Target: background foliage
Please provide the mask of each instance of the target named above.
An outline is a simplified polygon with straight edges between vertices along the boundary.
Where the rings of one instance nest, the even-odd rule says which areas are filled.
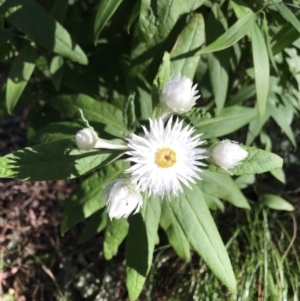
[[[135,252],[135,237],[140,237],[143,233],[135,233],[131,224],[139,225],[139,215],[128,220],[109,221],[102,207],[103,197],[101,193],[103,185],[120,174],[129,166],[121,160],[108,164],[121,156],[120,152],[81,151],[74,149],[74,134],[85,126],[78,111],[79,107],[100,136],[107,139],[121,139],[147,121],[158,101],[157,95],[165,79],[180,72],[194,80],[198,85],[202,96],[196,108],[184,116],[212,143],[225,136],[234,140],[270,151],[281,151],[287,164],[299,164],[299,159],[290,154],[297,146],[296,136],[291,123],[297,121],[300,108],[299,80],[300,62],[299,51],[300,23],[298,19],[298,1],[255,1],[248,3],[239,0],[221,1],[184,0],[174,1],[114,1],[110,0],[92,1],[70,1],[0,0],[1,27],[0,36],[1,81],[0,112],[1,117],[26,109],[29,124],[27,135],[29,147],[1,158],[0,163],[0,173],[2,177],[15,177],[25,180],[56,180],[84,176],[65,204],[65,211],[60,231],[64,233],[83,219],[90,218],[79,239],[81,243],[104,230],[104,257],[110,260],[117,252],[118,248],[128,233],[127,248]],[[214,167],[203,173],[203,181],[199,183],[201,198],[211,209],[225,210],[223,200],[243,209],[250,209],[249,203],[243,189],[256,186],[259,180],[253,175],[260,166],[263,171],[269,170],[278,181],[285,183],[285,175],[280,163],[265,167],[263,158],[252,172],[247,169],[247,162],[232,172],[240,177],[234,178]],[[190,261],[190,245],[198,252],[202,245],[182,229],[176,218],[176,204],[163,202],[161,220],[157,211],[148,221],[162,227],[176,253],[186,261]],[[293,210],[292,206],[281,197],[270,191],[258,191],[254,198],[272,209]],[[147,234],[152,250],[146,259],[148,266],[138,267],[144,278],[148,274],[152,260],[152,252],[157,242],[156,232]],[[136,299],[143,285],[142,280],[136,289],[130,291],[131,299]],[[135,263],[127,256],[129,269]],[[253,152],[252,162],[259,161]],[[152,213],[145,209],[141,215]],[[29,164],[22,165],[24,159]]]

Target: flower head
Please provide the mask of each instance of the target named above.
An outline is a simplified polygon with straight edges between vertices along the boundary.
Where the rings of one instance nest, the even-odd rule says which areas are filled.
[[[206,158],[203,154],[206,150],[198,147],[205,142],[199,140],[200,135],[191,136],[195,130],[191,127],[187,126],[183,128],[182,122],[176,120],[173,126],[171,117],[165,127],[161,117],[157,120],[150,120],[150,128],[149,132],[144,126],[145,137],[141,137],[133,135],[128,144],[131,150],[126,153],[131,156],[128,160],[136,163],[125,171],[131,174],[133,180],[142,191],[149,189],[149,195],[158,195],[162,197],[172,195],[177,196],[179,192],[183,192],[181,182],[190,188],[190,182],[193,183],[195,178],[200,179],[199,174],[202,170],[197,166],[206,165],[198,160]]]
[[[167,82],[163,88],[160,94],[160,100],[164,106],[163,110],[173,112],[180,114],[187,112],[195,105],[196,101],[201,95],[196,95],[198,92],[196,83],[193,87],[193,82],[188,78],[179,74],[176,78]]]
[[[235,142],[233,142],[229,140],[224,140],[212,146],[209,151],[209,158],[212,163],[220,167],[225,169],[229,169],[234,167],[237,165],[248,156],[248,152],[241,147]]]
[[[77,132],[77,133],[75,136],[75,142],[79,150],[89,150],[93,149],[97,142],[98,137],[94,130],[91,128],[85,128],[81,130]]]
[[[140,209],[143,203],[143,199],[136,185],[137,184],[132,183],[130,179],[122,178],[115,180],[110,183],[104,189],[108,192],[106,200],[106,204],[108,213],[110,219],[115,218],[117,219],[123,217],[127,218],[132,212],[137,213]]]

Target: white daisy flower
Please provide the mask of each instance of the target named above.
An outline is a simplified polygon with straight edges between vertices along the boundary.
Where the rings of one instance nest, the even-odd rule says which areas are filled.
[[[163,105],[163,109],[162,116],[163,118],[167,117],[173,112],[178,114],[182,114],[189,111],[195,104],[200,95],[197,95],[198,92],[196,83],[193,87],[193,82],[188,78],[179,74],[176,78],[167,82],[160,93],[160,100]]]
[[[248,155],[248,152],[241,147],[235,142],[228,140],[224,140],[212,146],[209,150],[209,160],[214,164],[220,167],[225,169],[229,169],[234,167],[241,163]]]
[[[118,219],[122,217],[127,218],[134,210],[133,214],[138,213],[143,203],[143,199],[136,184],[132,183],[131,179],[121,178],[116,180],[115,180],[110,183],[105,187],[105,191],[108,192],[107,197],[105,202],[107,207],[108,214],[110,219],[114,218]]]
[[[133,180],[142,191],[149,189],[149,195],[158,195],[162,197],[172,195],[177,196],[179,192],[183,192],[181,184],[182,183],[191,188],[189,183],[195,183],[194,179],[200,179],[199,174],[202,170],[198,167],[207,165],[199,161],[207,157],[204,154],[207,150],[197,147],[206,142],[199,139],[201,134],[193,136],[194,128],[187,126],[184,129],[181,122],[177,119],[172,127],[172,119],[171,117],[165,127],[161,117],[157,120],[150,120],[150,131],[143,127],[145,134],[144,138],[134,135],[129,140],[128,146],[131,150],[126,153],[131,156],[128,160],[136,163],[125,171],[131,174]]]

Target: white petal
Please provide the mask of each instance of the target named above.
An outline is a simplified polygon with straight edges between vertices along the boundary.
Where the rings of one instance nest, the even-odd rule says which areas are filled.
[[[194,128],[187,126],[183,128],[183,122],[176,119],[173,127],[171,117],[165,126],[163,121],[160,117],[158,120],[150,120],[150,127],[149,131],[144,129],[145,135],[143,138],[134,136],[128,140],[128,146],[132,149],[126,153],[131,157],[127,160],[136,163],[125,171],[131,174],[133,180],[142,191],[148,190],[150,195],[158,195],[162,197],[173,195],[183,192],[182,185],[183,184],[190,188],[190,183],[194,183],[194,179],[200,179],[201,169],[197,166],[206,166],[201,160],[207,158],[204,154],[206,150],[198,147],[205,142],[200,140],[200,135],[191,136],[194,132]],[[171,167],[162,167],[157,164],[155,158],[157,151],[163,148],[168,148],[175,152],[176,156],[176,162]]]

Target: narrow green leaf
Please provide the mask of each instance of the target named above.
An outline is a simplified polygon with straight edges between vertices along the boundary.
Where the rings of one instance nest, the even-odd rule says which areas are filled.
[[[64,214],[60,229],[61,233],[64,234],[69,229],[80,221],[90,216],[103,207],[106,196],[102,192],[105,185],[119,176],[128,166],[129,168],[129,163],[122,160],[120,160],[106,166],[92,175],[87,178],[81,183],[80,183],[65,202]]]
[[[16,59],[12,63],[7,82],[6,93],[6,104],[8,113],[12,114],[13,110],[26,86],[32,74],[35,67],[35,62],[37,54],[36,48],[28,44],[28,45],[21,49],[19,54]]]
[[[134,21],[136,20],[139,15],[140,11],[141,2],[142,1],[138,0],[136,1],[135,2],[135,3],[129,18],[127,27],[127,31],[128,35],[130,33],[130,29]]]
[[[254,25],[255,18],[255,14],[251,13],[248,13],[242,17],[231,27],[223,34],[212,43],[199,51],[199,54],[203,54],[208,53],[219,51],[227,48],[233,45],[246,35],[249,31],[249,26],[250,28],[253,23]]]
[[[225,50],[213,53],[207,54],[208,60],[208,69],[213,92],[214,96],[214,100],[216,104],[217,110],[217,114],[223,109],[227,95],[228,84],[229,80],[229,63],[230,49],[225,49]],[[211,12],[208,18],[207,23],[207,34],[207,43],[214,40],[219,36],[224,33],[227,28],[227,24],[223,24],[226,19],[219,5],[218,4],[214,4]]]
[[[286,21],[292,24],[296,30],[300,33],[300,22],[292,11],[290,11],[288,7],[283,3],[278,3],[274,2],[273,4],[282,16],[282,17],[286,19]]]
[[[291,123],[293,120],[293,111],[286,107],[282,105],[280,105],[277,107],[271,104],[269,104],[268,109],[272,117],[278,125],[287,136],[296,149],[297,145],[293,131],[291,127]]]
[[[158,71],[155,78],[153,82],[151,93],[153,105],[156,106],[155,111],[160,110],[160,105],[159,94],[161,90],[166,83],[170,78],[171,74],[171,69],[170,54],[167,52],[165,52],[163,58],[162,62],[159,67]],[[154,118],[157,118],[157,116],[160,116],[160,112],[153,112]]]
[[[161,65],[160,65],[156,76],[154,80],[154,84],[156,87],[158,92],[159,91],[163,88],[163,87],[171,75],[171,69],[170,54],[167,52],[165,52],[163,57]]]
[[[202,258],[214,273],[232,292],[236,291],[236,281],[228,255],[215,223],[208,209],[200,188],[193,184],[192,189],[184,187],[184,193],[179,197],[170,200],[170,207],[184,232],[191,245]]]
[[[217,117],[209,118],[205,117],[203,118],[192,116],[194,117],[188,117],[198,131],[203,133],[203,138],[207,138],[218,137],[226,135],[233,132],[247,124],[257,116],[257,110],[251,108],[239,106],[231,106],[233,107],[224,108]]]
[[[217,173],[212,172],[208,170],[204,170],[201,176],[202,180],[199,185],[204,192],[215,197],[225,200],[229,202],[235,206],[241,208],[250,209],[249,203],[238,187],[234,181],[229,175]]]
[[[34,0],[8,0],[10,1],[0,0],[0,14],[3,14],[8,21],[16,28],[32,37],[36,42],[42,45],[46,48],[60,55],[82,64],[87,64],[88,60],[85,54],[77,44],[73,42],[68,32],[49,14]]]
[[[152,263],[153,254],[161,212],[161,201],[159,197],[153,197],[149,198],[144,195],[144,203],[141,211],[137,214],[130,216],[128,220],[129,222],[129,230],[126,245],[126,265],[127,275],[126,284],[128,291],[130,300],[136,300],[141,292]]]
[[[99,35],[107,23],[113,15],[123,0],[101,0],[97,10],[97,12],[94,25],[94,43],[97,44]]]
[[[261,119],[263,118],[265,113],[269,88],[269,79],[270,73],[269,60],[267,48],[262,34],[257,24],[253,24],[251,31],[251,39],[253,59],[254,62],[255,80],[257,99],[257,102],[259,114]]]
[[[59,91],[61,82],[62,80],[63,73],[63,69],[64,59],[60,56],[54,56],[51,61],[50,66],[50,72],[52,81],[54,86],[57,91]]]
[[[243,101],[247,100],[255,95],[256,92],[254,83],[241,88],[228,102],[227,105],[230,106],[241,104],[242,104]]]
[[[168,200],[164,200],[162,203],[162,211],[160,223],[161,226],[165,232],[171,245],[174,249],[178,256],[187,262],[189,262],[191,257],[190,252],[190,245],[186,237],[171,208]]]
[[[270,194],[265,194],[260,198],[260,202],[272,209],[279,210],[290,211],[294,211],[294,207],[288,202],[279,196],[278,195]]]
[[[223,212],[224,212],[225,208],[225,207],[222,201],[218,198],[209,194],[205,193],[202,191],[203,196],[209,209],[212,210],[219,210]]]
[[[277,169],[274,169],[269,172],[278,180],[282,183],[285,184],[286,182],[286,177],[283,169],[281,168]]]
[[[252,143],[254,140],[260,133],[264,125],[268,120],[270,116],[270,114],[267,110],[263,120],[261,120],[258,116],[249,123],[249,128],[247,133],[246,144],[248,145],[252,144]]]
[[[108,226],[106,227],[104,239],[104,256],[106,260],[110,260],[111,259],[117,254],[118,248],[127,235],[128,231],[129,225],[126,219],[122,218],[120,219],[114,219],[108,223]]]
[[[180,73],[183,75],[193,79],[200,59],[200,55],[195,53],[204,42],[205,38],[204,27],[204,22],[202,14],[194,14],[187,25],[184,28],[181,33],[180,33],[170,54],[171,60],[171,75],[175,76]]]
[[[74,148],[74,142],[68,139],[42,144],[36,145],[32,147],[28,147],[17,151],[0,158],[0,177],[16,178],[31,181],[41,181],[67,179],[77,177],[97,168],[104,166],[120,157],[124,153],[115,151],[98,150],[94,149],[89,151],[82,151]]]
[[[272,46],[272,51],[274,55],[275,55],[283,50],[287,47],[289,46],[299,38],[299,33],[297,29],[290,23],[286,23],[272,38],[271,44]],[[297,16],[298,19],[300,16],[298,15]]]
[[[135,112],[135,93],[131,93],[125,101],[124,104],[123,113],[123,117],[124,123],[129,131],[132,132],[134,132],[135,128],[136,128],[137,120]]]
[[[271,40],[269,30],[268,19],[267,21],[266,15],[264,15],[263,24],[264,35],[267,49],[268,52],[268,56],[271,62],[272,66],[278,75],[279,74],[277,66],[275,61],[274,56],[271,45]]]
[[[69,118],[80,118],[79,109],[81,109],[86,119],[90,122],[95,122],[105,124],[105,130],[109,133],[118,137],[123,137],[127,131],[126,127],[123,122],[123,118],[122,111],[113,105],[106,102],[101,102],[94,99],[86,95],[82,94],[67,94],[65,95],[60,95],[49,100],[49,104],[55,108],[60,111]]]
[[[91,217],[89,218],[85,227],[82,231],[77,242],[81,244],[91,239],[97,234],[101,232],[107,225],[108,217],[105,208],[102,208],[91,215]]]
[[[209,165],[209,170],[220,173],[230,173],[233,175],[257,174],[263,173],[271,170],[281,168],[283,164],[283,159],[277,155],[264,150],[258,149],[243,145],[239,145],[248,152],[248,156],[239,164],[235,167],[230,169],[229,172],[214,165]]]
[[[248,7],[247,6],[245,2],[241,0],[230,0],[230,3],[237,17],[240,18],[245,15],[249,13],[250,12],[252,12],[250,8]]]

